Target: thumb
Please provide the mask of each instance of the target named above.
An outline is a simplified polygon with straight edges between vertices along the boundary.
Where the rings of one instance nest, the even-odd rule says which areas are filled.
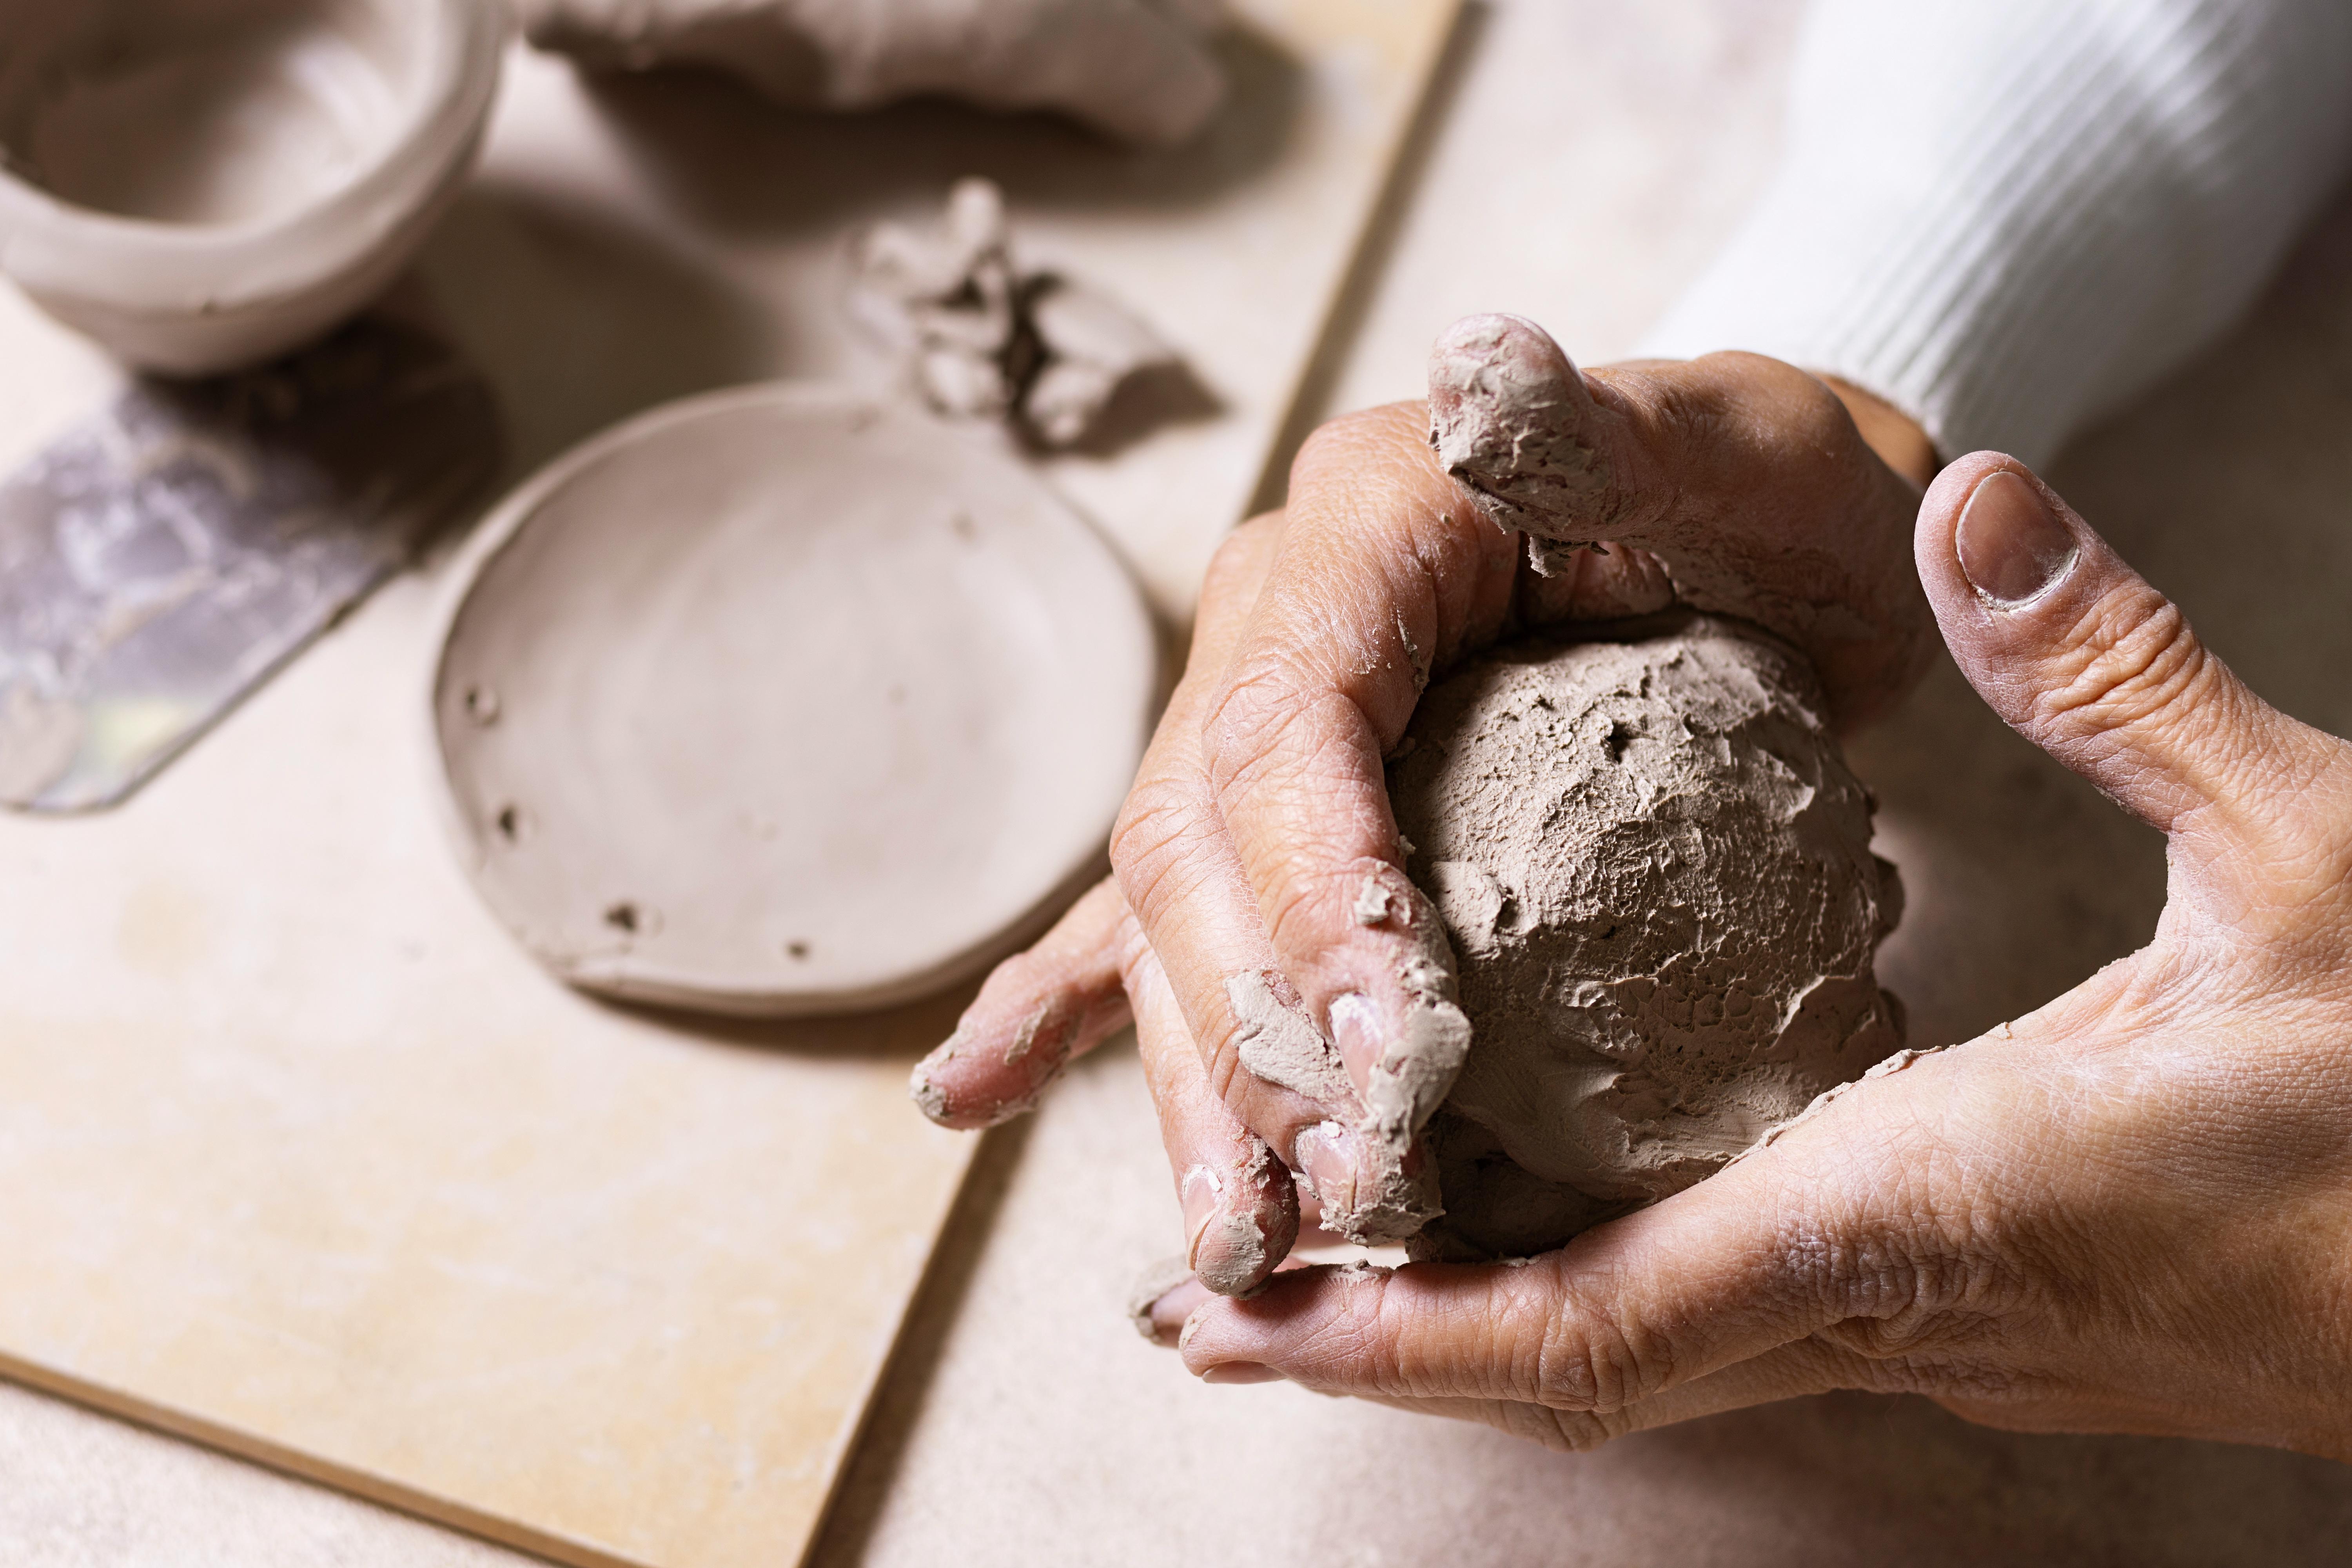
[[[1941,631],[1968,680],[2006,722],[2172,841],[2176,867],[2200,877],[2226,876],[2236,867],[2274,864],[2299,814],[2281,809],[2329,764],[2324,738],[2263,702],[2203,645],[2179,607],[2142,578],[2046,484],[2010,457],[1981,451],[1949,465],[1925,495],[1915,535],[1916,563]]]

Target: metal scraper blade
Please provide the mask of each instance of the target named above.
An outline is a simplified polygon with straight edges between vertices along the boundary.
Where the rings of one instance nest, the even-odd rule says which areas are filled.
[[[353,323],[314,347],[261,368],[202,382],[141,381],[44,448],[0,485],[0,804],[45,813],[117,805],[415,552],[497,468],[500,436],[488,386],[449,344],[413,323],[378,315]]]

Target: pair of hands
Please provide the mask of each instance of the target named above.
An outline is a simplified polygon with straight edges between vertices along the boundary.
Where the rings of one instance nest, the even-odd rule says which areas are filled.
[[[2035,478],[1996,453],[1968,457],[1936,476],[1925,439],[1884,405],[1754,355],[1576,372],[1537,333],[1503,345],[1557,391],[1520,447],[1560,446],[1576,458],[1538,499],[1559,536],[1612,540],[1612,553],[1567,555],[1549,575],[1436,463],[1419,406],[1380,410],[1328,426],[1300,457],[1287,510],[1240,530],[1211,570],[1190,663],[1114,840],[1116,873],[1034,949],[1002,966],[918,1082],[940,1120],[981,1126],[1027,1108],[1062,1063],[1133,1019],[1176,1176],[1196,1278],[1153,1305],[1153,1322],[1207,1381],[1289,1380],[1488,1423],[1568,1447],[1709,1412],[1834,1387],[1916,1392],[1999,1426],[2224,1436],[2352,1458],[2352,748],[2270,710],[2203,648],[2182,617]],[[2171,897],[2154,942],[2029,1017],[1858,1083],[1717,1177],[1522,1266],[1276,1270],[1302,1223],[1296,1171],[1339,1228],[1375,1237],[1417,1179],[1417,1149],[1381,1135],[1382,1075],[1411,1077],[1415,996],[1394,979],[1423,942],[1410,920],[1362,925],[1354,906],[1367,876],[1404,884],[1381,769],[1429,672],[1529,625],[1654,610],[1675,600],[1757,620],[1807,647],[1847,726],[1886,710],[1932,654],[1931,618],[1978,691],[2012,725],[2169,837]],[[1253,1031],[1227,982],[1257,974],[1337,1044],[1349,1082],[1303,1094],[1241,1067]]]

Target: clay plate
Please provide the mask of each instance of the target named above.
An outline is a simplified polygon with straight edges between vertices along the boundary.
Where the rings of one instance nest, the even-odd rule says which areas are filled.
[[[1149,614],[1126,570],[1090,527],[992,437],[826,388],[772,384],[701,397],[657,410],[589,442],[530,480],[486,522],[456,569],[431,684],[432,716],[454,837],[477,889],[528,950],[565,981],[624,997],[726,1012],[786,1016],[883,1005],[950,983],[996,956],[1093,873],[1145,741],[1156,679]]]

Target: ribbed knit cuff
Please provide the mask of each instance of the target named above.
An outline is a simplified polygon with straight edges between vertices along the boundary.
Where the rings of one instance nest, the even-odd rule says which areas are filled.
[[[1913,415],[1947,458],[1990,447],[2039,465],[2072,434],[2201,348],[2244,309],[2310,212],[2342,175],[2352,132],[2352,4],[2324,0],[1822,0],[1798,51],[1785,164],[1729,247],[1642,343],[1641,352],[1672,358],[1747,348],[1853,382]]]

